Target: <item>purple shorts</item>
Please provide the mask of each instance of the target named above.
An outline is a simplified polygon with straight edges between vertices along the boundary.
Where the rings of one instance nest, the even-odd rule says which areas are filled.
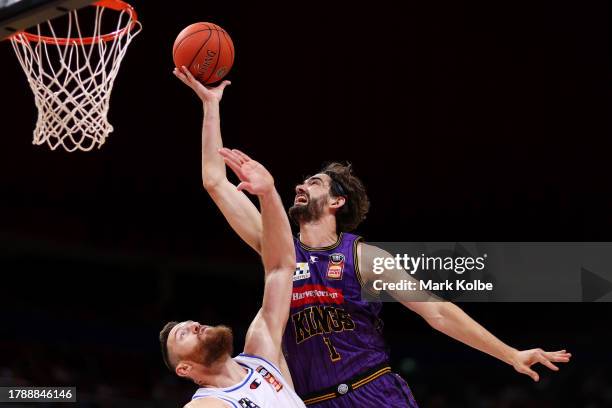
[[[381,408],[385,407],[400,408],[419,408],[410,389],[406,382],[398,375],[392,372],[384,375],[342,396],[315,404],[308,405],[309,408]]]

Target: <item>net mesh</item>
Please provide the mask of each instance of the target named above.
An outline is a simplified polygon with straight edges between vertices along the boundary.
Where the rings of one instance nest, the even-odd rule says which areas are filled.
[[[73,10],[62,19],[65,36],[60,37],[56,34],[58,21],[54,20],[39,24],[36,28],[37,36],[35,40],[31,34],[19,33],[11,37],[11,43],[33,91],[38,114],[33,140],[34,145],[47,144],[53,150],[61,147],[70,152],[77,150],[87,151],[101,147],[113,129],[107,118],[111,91],[122,60],[131,41],[141,31],[141,26],[129,10],[115,11],[102,6],[93,6],[85,9],[95,8],[95,21],[92,33],[87,33],[93,39],[89,45],[79,22],[79,14],[83,10]],[[101,30],[109,24],[116,28],[115,35],[104,34]]]

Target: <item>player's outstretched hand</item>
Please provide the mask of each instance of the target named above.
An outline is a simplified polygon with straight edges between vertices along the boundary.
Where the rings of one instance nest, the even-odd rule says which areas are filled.
[[[217,87],[208,87],[204,85],[194,77],[188,69],[184,65],[179,69],[175,68],[173,72],[174,75],[193,90],[200,98],[204,102],[218,102],[222,99],[224,88],[232,83],[228,80],[222,81]]]
[[[274,180],[272,176],[265,167],[258,162],[253,160],[244,153],[236,149],[231,149],[223,148],[218,151],[224,159],[225,163],[231,168],[242,182],[237,186],[238,190],[245,190],[254,195],[262,196],[267,194],[274,190]]]
[[[513,366],[517,372],[528,375],[535,381],[539,381],[539,375],[529,367],[537,363],[540,363],[554,371],[558,371],[560,369],[552,363],[556,362],[559,363],[566,363],[570,361],[571,353],[568,353],[564,350],[549,352],[544,351],[538,348],[539,349],[534,349],[519,351],[516,354],[512,362]]]

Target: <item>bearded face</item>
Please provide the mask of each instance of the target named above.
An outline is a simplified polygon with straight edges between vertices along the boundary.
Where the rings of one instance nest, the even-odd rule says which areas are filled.
[[[308,222],[315,221],[321,218],[324,213],[325,206],[328,196],[328,194],[321,195],[317,197],[312,197],[308,191],[304,189],[305,190],[298,190],[293,206],[289,208],[288,214],[291,220],[298,225],[303,222]]]
[[[206,366],[209,366],[226,356],[230,356],[232,352],[233,342],[233,333],[229,327],[221,325],[222,326],[210,327],[206,329],[200,342],[194,351],[194,361],[198,361],[196,359],[199,355],[201,359],[200,363]]]
[[[231,356],[233,344],[233,334],[230,328],[222,325],[218,326],[210,326],[202,325],[197,322],[190,321],[179,324],[174,332],[170,333],[168,344],[176,360],[193,362],[205,366],[210,366],[223,359]]]

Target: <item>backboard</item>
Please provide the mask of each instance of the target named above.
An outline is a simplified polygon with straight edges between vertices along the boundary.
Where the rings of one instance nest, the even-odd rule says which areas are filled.
[[[91,0],[0,0],[0,40],[1,40],[17,32],[36,25],[44,21],[53,19],[71,10],[80,8],[94,2]]]

